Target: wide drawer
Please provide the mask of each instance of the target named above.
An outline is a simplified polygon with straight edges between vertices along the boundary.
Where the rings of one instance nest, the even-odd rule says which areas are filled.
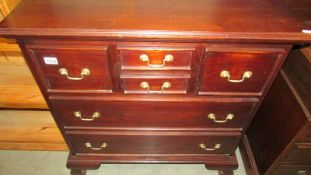
[[[136,132],[136,133],[128,132],[124,135],[112,132],[107,134],[97,132],[90,134],[68,134],[69,139],[73,146],[76,153],[90,153],[113,154],[233,154],[237,146],[239,138],[239,134],[224,135],[220,133],[205,134],[195,133],[191,134],[187,133],[154,133],[146,132],[143,136]]]
[[[48,92],[81,92],[90,91],[111,93],[113,88],[109,68],[107,49],[105,46],[97,46],[89,47],[69,45],[45,46],[44,45],[36,46],[32,45],[28,46],[29,52],[34,63],[35,63],[37,74],[40,78]]]
[[[121,70],[155,70],[153,69],[161,70],[191,70],[191,63],[193,60],[195,48],[183,47],[156,46],[152,46],[148,47],[144,46],[118,46],[118,50],[121,63]]]
[[[275,170],[268,174],[271,175],[311,175],[311,165],[304,165],[294,164],[291,164],[287,165],[279,165]]]
[[[285,157],[284,159],[287,161],[302,162],[307,162],[311,163],[311,143],[296,143],[295,145],[289,152]]]
[[[60,100],[51,100],[51,106],[57,117],[63,121],[65,126],[69,128],[80,127],[126,127],[169,128],[173,129],[180,128],[187,128],[220,129],[229,129],[242,130],[250,120],[250,115],[257,103],[253,102],[241,102],[237,99],[236,101],[218,102],[213,102],[171,101],[167,100],[163,101],[105,101],[93,99],[81,100],[69,100],[64,99]]]
[[[263,91],[276,73],[283,59],[284,49],[278,49],[275,50],[266,48],[236,48],[228,46],[228,48],[207,48],[206,51],[203,63],[202,77],[198,94],[203,95],[261,95]]]

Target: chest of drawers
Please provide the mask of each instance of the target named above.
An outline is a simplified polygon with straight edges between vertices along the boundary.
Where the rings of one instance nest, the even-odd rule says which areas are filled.
[[[0,26],[0,34],[17,39],[29,66],[70,149],[67,167],[72,169],[72,174],[85,174],[85,170],[98,168],[102,163],[204,163],[207,168],[219,170],[219,174],[232,174],[238,165],[234,152],[251,120],[285,59],[292,45],[298,42],[311,42],[311,36],[301,33],[301,26],[283,9],[274,9],[269,1],[256,1],[252,3],[242,0],[233,2],[225,0],[217,1],[137,1],[97,1],[93,0],[83,3],[77,0],[33,1],[24,0],[19,6]],[[271,16],[264,21],[270,25],[253,22],[265,13]],[[87,15],[81,15],[81,9],[85,10]],[[240,8],[241,3],[247,8]],[[283,17],[281,21],[276,19]]]

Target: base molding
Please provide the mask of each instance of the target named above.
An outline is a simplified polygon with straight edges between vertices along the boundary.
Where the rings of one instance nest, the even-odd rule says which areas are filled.
[[[238,169],[238,163],[237,159],[235,155],[190,155],[134,155],[130,154],[124,155],[112,155],[104,154],[98,155],[92,154],[85,154],[73,155],[69,153],[67,164],[67,168],[71,169],[71,175],[85,175],[87,170],[91,170],[98,169],[101,164],[110,163],[143,163],[141,164],[147,163],[158,163],[167,164],[171,163],[190,164],[205,164],[205,167],[210,170],[219,170],[219,175],[233,175],[233,170]]]

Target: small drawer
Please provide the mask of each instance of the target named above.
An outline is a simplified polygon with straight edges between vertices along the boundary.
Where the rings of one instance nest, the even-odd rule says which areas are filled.
[[[301,162],[311,162],[311,143],[296,143],[295,145],[284,158],[286,161]]]
[[[275,74],[283,59],[282,55],[283,55],[282,51],[265,49],[256,49],[248,48],[244,49],[238,48],[229,48],[223,49],[207,48],[203,64],[203,69],[199,92],[200,95],[251,95],[260,96],[271,80],[274,74]]]
[[[107,48],[103,46],[103,47],[96,46],[92,47],[83,47],[63,45],[53,46],[43,46],[28,46],[29,51],[32,59],[36,64],[37,70],[41,80],[45,86],[48,92],[73,92],[92,91],[108,93],[112,93],[112,83],[109,68],[107,52]]]
[[[104,101],[99,99],[71,100],[62,99],[58,100],[50,100],[51,107],[56,115],[55,116],[61,120],[66,128],[76,129],[90,127],[99,129],[102,128],[157,128],[161,129],[166,128],[170,128],[174,130],[186,128],[189,129],[214,130],[234,130],[241,131],[246,126],[250,119],[251,115],[257,104],[256,102],[241,102],[238,100],[234,101],[222,102],[197,102],[191,101],[185,102],[164,100],[166,101]]]
[[[280,165],[270,174],[275,175],[311,175],[311,165],[307,165],[291,164],[283,164],[285,165]]]
[[[191,70],[191,64],[193,57],[194,48],[174,47],[118,47],[119,52],[121,61],[121,69],[126,70],[155,70],[153,69],[160,70]]]
[[[123,90],[124,94],[187,94],[188,85],[189,79],[185,78],[125,78],[123,79],[122,80],[123,86]]]
[[[69,139],[77,153],[120,154],[233,154],[237,146],[239,135],[221,135],[217,136],[217,132],[212,135],[189,135],[187,132],[185,137],[182,133],[171,135],[167,133],[163,135],[160,133],[145,132],[141,131],[141,133],[134,133],[128,132],[124,135],[121,135],[120,132],[116,133],[116,134],[112,132],[108,134],[97,132],[93,134],[85,134],[81,133],[77,134],[68,134]]]

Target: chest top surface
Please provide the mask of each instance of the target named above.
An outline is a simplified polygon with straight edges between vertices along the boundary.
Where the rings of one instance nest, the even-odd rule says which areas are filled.
[[[101,0],[103,1],[93,0],[84,1],[82,0],[24,0],[0,25],[0,35],[14,37],[37,36],[68,36],[122,38],[181,38],[215,40],[231,39],[232,40],[249,40],[284,41],[291,42],[302,41],[311,42],[311,35],[302,33],[303,23],[291,13],[289,9],[284,5],[283,1],[277,0],[193,0],[125,0],[115,1]]]

